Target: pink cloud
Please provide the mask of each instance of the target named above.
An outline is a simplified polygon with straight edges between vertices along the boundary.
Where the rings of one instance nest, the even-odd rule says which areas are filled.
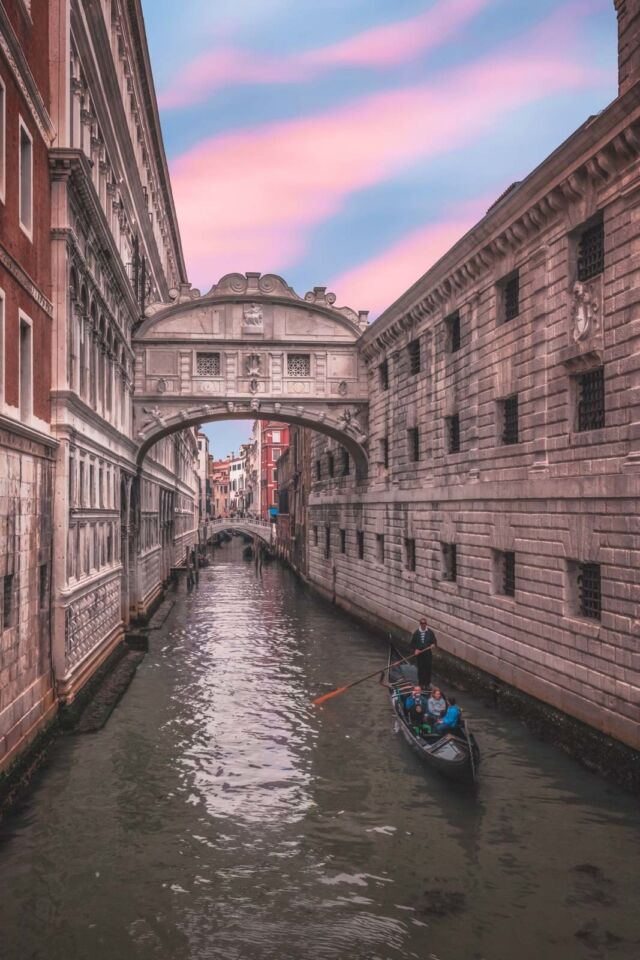
[[[440,222],[433,223],[412,232],[382,253],[336,277],[330,284],[330,289],[336,292],[339,303],[358,309],[370,309],[373,318],[378,315],[414,283],[423,274],[484,215],[492,199],[485,198],[458,206],[453,215]]]
[[[369,29],[347,39],[324,47],[277,59],[262,55],[248,49],[218,48],[199,56],[186,66],[171,88],[160,93],[159,102],[164,109],[184,107],[200,102],[209,95],[227,86],[267,83],[293,83],[307,80],[330,67],[387,67],[406,62],[447,41],[478,13],[487,6],[492,0],[437,0],[433,7],[414,18]]]
[[[503,114],[550,94],[584,87],[601,77],[587,64],[570,62],[568,39],[560,32],[545,44],[546,53],[515,54],[501,59],[486,60],[452,71],[432,84],[374,95],[316,116],[265,125],[208,139],[178,158],[172,167],[172,180],[187,259],[192,275],[205,282],[229,270],[284,270],[304,253],[308,235],[315,225],[337,214],[349,195],[394,176],[416,161],[467,145],[491,129]]]

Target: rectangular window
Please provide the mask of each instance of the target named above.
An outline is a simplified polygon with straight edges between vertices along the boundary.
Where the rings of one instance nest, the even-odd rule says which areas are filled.
[[[377,561],[380,563],[384,563],[385,559],[385,539],[384,534],[376,534],[376,551]]]
[[[4,82],[0,79],[0,201],[5,202],[6,180],[6,90]]]
[[[20,117],[19,124],[19,218],[20,226],[31,240],[33,225],[33,143],[31,135]]]
[[[378,367],[380,388],[385,391],[389,389],[389,375],[388,360],[385,359]]]
[[[460,421],[459,414],[456,413],[446,418],[447,444],[447,449],[450,454],[460,453]]]
[[[600,565],[596,563],[578,563],[577,568],[577,579],[579,606],[579,611],[583,617],[600,620],[601,616],[601,576]]]
[[[14,613],[13,608],[13,599],[14,574],[6,574],[3,579],[3,604],[2,617],[3,629],[7,629],[13,626]]]
[[[48,605],[48,565],[45,563],[39,566],[38,594],[39,596],[39,610],[45,610]]]
[[[409,371],[412,376],[420,372],[421,366],[421,361],[420,342],[418,338],[409,343],[407,348],[409,360]]]
[[[604,269],[604,225],[601,221],[596,224],[584,230],[581,235],[578,243],[577,260],[577,280],[586,281],[602,273]]]
[[[447,332],[448,352],[453,353],[459,351],[461,344],[460,314],[457,310],[445,318],[445,323]]]
[[[335,468],[335,462],[333,453],[327,453],[327,461],[328,475],[330,478],[334,478]]]
[[[220,353],[196,353],[196,376],[219,377],[221,374],[221,366]]]
[[[329,558],[331,551],[331,528],[327,525],[325,528],[325,545],[324,554],[325,558]]]
[[[413,427],[408,429],[407,433],[408,443],[408,456],[411,461],[416,462],[420,460],[420,446],[419,427]]]
[[[314,545],[318,547],[318,527],[314,524],[313,529]]]
[[[384,468],[388,470],[389,464],[389,441],[388,437],[383,437],[380,441],[380,457]]]
[[[416,568],[416,543],[414,538],[407,538],[404,540],[405,552],[405,569],[410,572],[415,572]]]
[[[343,448],[341,452],[341,457],[342,475],[346,476],[350,474],[350,459],[349,454],[347,450]]]
[[[582,431],[601,428],[605,426],[605,403],[604,380],[604,368],[600,367],[582,374],[578,376],[577,430]]]
[[[20,313],[19,340],[19,374],[20,378],[19,389],[21,419],[26,420],[31,417],[33,410],[33,367],[32,344],[32,332],[31,321]]]
[[[272,431],[272,438],[271,438],[273,443],[278,444],[281,442],[281,431],[277,430],[273,430],[275,431]]]
[[[494,551],[494,587],[495,593],[511,597],[515,596],[515,584],[516,572],[515,553],[512,551]]]
[[[316,481],[320,481],[321,479],[321,462],[319,459],[315,461],[315,469]]]
[[[518,316],[520,311],[519,277],[519,273],[517,270],[501,281],[500,287],[502,298],[502,318],[504,322],[508,322]]]
[[[442,575],[444,581],[457,582],[457,546],[453,543],[441,543],[442,565]]]
[[[288,354],[287,359],[287,373],[289,377],[303,378],[310,377],[311,373],[310,368],[311,363],[310,354]]]
[[[502,401],[502,434],[501,438],[503,444],[514,444],[518,443],[519,437],[518,400],[518,395],[514,395]]]
[[[345,555],[346,552],[346,529],[340,529],[340,552]]]
[[[358,559],[364,559],[364,533],[361,529],[356,532],[357,539],[357,543]]]

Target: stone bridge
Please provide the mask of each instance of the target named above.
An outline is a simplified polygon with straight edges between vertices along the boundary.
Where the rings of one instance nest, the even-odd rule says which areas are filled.
[[[367,475],[368,387],[365,366],[357,344],[367,325],[367,313],[335,306],[335,295],[318,286],[301,298],[278,275],[228,274],[204,296],[187,284],[171,292],[172,301],[151,304],[133,339],[135,354],[134,424],[139,463],[152,445],[167,434],[188,426],[224,419],[270,419],[311,427],[336,439],[351,453],[358,479]]]
[[[275,541],[275,524],[265,520],[255,518],[218,518],[214,520],[207,521],[207,537],[225,531],[236,531],[247,534],[260,539],[269,545],[273,545]]]

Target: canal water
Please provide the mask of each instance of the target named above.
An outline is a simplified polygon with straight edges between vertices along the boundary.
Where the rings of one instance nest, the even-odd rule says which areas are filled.
[[[264,567],[261,577],[242,557],[240,540],[220,550],[191,595],[179,594],[164,623],[151,633],[151,649],[123,700],[100,733],[61,739],[23,809],[3,825],[0,841],[0,957],[4,960],[359,960],[591,960],[640,958],[640,816],[634,799],[530,736],[524,727],[464,693],[461,698],[484,753],[478,794],[466,793],[422,768],[394,727],[385,689],[370,681],[319,709],[311,707],[312,697],[385,662],[384,644],[309,592],[278,564]]]

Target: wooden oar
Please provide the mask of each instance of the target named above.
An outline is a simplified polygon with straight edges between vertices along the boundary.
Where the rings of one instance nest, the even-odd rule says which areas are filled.
[[[317,706],[345,692],[355,686],[381,673],[380,668],[369,674],[333,690],[328,693],[316,698],[312,701],[313,705]],[[426,651],[422,650],[408,657],[404,657],[388,665],[382,672],[382,674],[389,671],[393,667],[397,666],[412,659]]]

